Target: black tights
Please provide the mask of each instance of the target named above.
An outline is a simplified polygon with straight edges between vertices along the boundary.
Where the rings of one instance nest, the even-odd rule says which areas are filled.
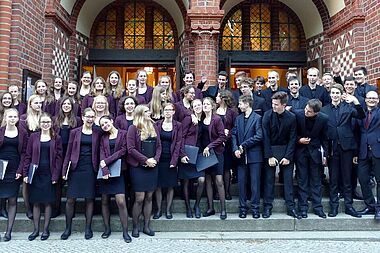
[[[116,194],[115,197],[116,202],[118,207],[120,220],[123,227],[123,232],[126,232],[128,229],[128,216],[125,197],[125,194]],[[105,194],[102,194],[102,213],[105,230],[106,231],[110,230],[110,213],[109,204],[110,196]]]
[[[41,212],[40,204],[39,203],[35,203],[34,205],[33,203],[33,217],[34,231],[39,231],[40,220]],[[44,232],[48,232],[49,230],[49,226],[51,218],[52,212],[52,206],[53,205],[45,203],[47,204],[42,204],[45,206],[44,217]]]
[[[205,178],[203,177],[199,177],[198,180],[198,185],[196,195],[196,199],[195,206],[198,207],[200,203],[204,188]],[[183,182],[183,187],[184,197],[185,201],[186,209],[190,209],[189,189],[189,184],[190,180],[188,179],[184,179]]]
[[[32,215],[32,209],[31,205],[29,201],[29,184],[28,184],[24,182],[23,181],[22,189],[22,193],[24,201],[25,209],[27,213],[27,215],[28,217]]]
[[[133,207],[133,228],[136,229],[138,228],[139,219],[141,212],[143,212],[144,218],[144,231],[148,231],[150,230],[149,225],[152,209],[152,200],[153,192],[135,192],[135,201]]]
[[[73,220],[75,206],[76,198],[69,198],[67,199],[66,208],[66,230],[71,231],[72,225],[72,218]],[[91,229],[94,207],[94,199],[87,198],[85,199],[86,205],[85,213],[86,221],[86,229]]]
[[[231,173],[230,169],[225,169],[224,171],[224,175],[223,175],[225,191],[226,195],[230,195],[230,191],[231,179]]]
[[[7,235],[10,234],[11,234],[13,226],[14,223],[17,210],[17,197],[11,197],[13,198],[8,198],[8,217],[6,233]]]
[[[173,200],[174,192],[174,191],[173,187],[169,187],[167,188],[166,199],[167,203],[166,208],[166,213],[171,213],[171,208]],[[162,195],[162,188],[157,188],[155,192],[155,194],[157,205],[157,212],[160,212],[161,210],[163,196]]]
[[[221,211],[225,211],[225,193],[223,181],[223,176],[221,175],[212,176],[207,174],[206,179],[206,188],[208,207],[208,211],[214,210],[213,199],[213,191],[212,180],[213,180],[217,188],[220,201],[220,205]]]

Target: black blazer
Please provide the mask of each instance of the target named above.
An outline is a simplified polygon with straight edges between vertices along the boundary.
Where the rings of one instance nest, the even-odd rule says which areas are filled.
[[[300,95],[310,99],[314,99],[312,98],[318,99],[321,101],[323,106],[324,106],[331,102],[331,100],[329,94],[325,88],[321,86],[317,85],[316,84],[316,89],[314,95],[313,94],[311,89],[309,85],[305,85],[301,87],[299,91]]]
[[[357,146],[352,126],[352,118],[362,119],[365,118],[365,113],[363,109],[360,105],[355,106],[342,102],[339,106],[339,118],[337,121],[333,110],[333,106],[331,103],[325,106],[320,110],[329,116],[328,127],[329,153],[330,154],[335,149],[337,148],[337,145],[339,142],[343,150],[356,150]]]
[[[322,147],[324,151],[324,157],[327,157],[328,147],[327,137],[328,123],[329,119],[327,115],[323,113],[318,113],[316,116],[315,122],[313,127],[309,134],[307,133],[306,126],[305,121],[306,123],[306,118],[305,114],[303,110],[299,110],[295,112],[297,123],[297,140],[295,158],[298,159],[305,156],[305,152],[308,152],[315,163],[320,164],[322,163],[321,154],[320,148]],[[310,143],[306,145],[298,142],[302,138],[310,138]]]

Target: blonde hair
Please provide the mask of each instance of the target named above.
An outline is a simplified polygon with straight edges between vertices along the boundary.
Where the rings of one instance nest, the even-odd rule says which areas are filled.
[[[6,118],[8,114],[8,113],[12,112],[12,111],[17,113],[18,117],[19,115],[19,113],[17,109],[15,108],[7,108],[9,109],[5,109],[4,112],[1,124],[1,128],[2,127],[6,126],[7,122],[6,124]]]
[[[95,96],[93,100],[92,107],[91,107],[95,113],[97,118],[97,115],[98,113],[95,106],[96,102],[98,102],[98,101],[103,99],[105,103],[105,108],[104,115],[110,115],[109,108],[109,106],[108,101],[106,97],[102,95],[97,95],[99,96]]]
[[[95,85],[96,81],[101,80],[103,84],[103,87],[102,94],[100,95],[107,96],[110,94],[110,90],[109,83],[106,82],[103,77],[99,76],[95,78],[94,78],[93,82],[92,80],[90,95],[93,96],[97,96],[96,89]]]
[[[161,95],[163,92],[167,92],[167,88],[163,86],[159,85],[153,89],[151,102],[150,102],[149,106],[152,113],[152,118],[155,119],[159,119],[161,116],[163,111],[163,107],[162,106],[163,102],[167,102],[167,99],[164,101],[161,100]]]
[[[140,136],[141,140],[145,140],[149,138],[150,137],[157,137],[157,134],[155,129],[153,120],[149,119],[147,119],[145,115],[145,111],[149,109],[147,105],[137,105],[134,111],[134,115],[133,124],[140,132]]]
[[[36,111],[32,109],[31,104],[36,98],[40,99],[40,96],[38,95],[32,95],[29,97],[26,114],[27,115],[26,120],[28,128],[31,131],[37,131],[35,130],[39,129],[39,122],[41,115],[41,110],[40,112],[36,112]],[[42,108],[41,109],[42,111]]]
[[[40,83],[44,83],[46,87],[46,91],[45,94],[43,94],[45,101],[44,99],[44,103],[49,103],[54,102],[55,98],[54,97],[51,93],[51,90],[50,85],[47,84],[44,80],[40,79],[34,83],[33,90],[33,94],[41,96],[41,95],[37,93],[37,84]]]
[[[106,82],[110,90],[110,95],[111,95],[115,98],[121,98],[123,96],[125,89],[125,87],[123,86],[120,74],[118,71],[113,70],[113,71],[110,72],[107,78]],[[116,89],[114,93],[112,91],[112,86],[110,82],[110,78],[112,74],[116,74],[118,77],[118,81]]]

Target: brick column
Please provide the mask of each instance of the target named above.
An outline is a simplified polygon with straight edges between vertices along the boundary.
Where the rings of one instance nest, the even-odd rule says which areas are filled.
[[[9,57],[10,37],[11,23],[12,1],[10,0],[4,0],[0,2],[0,90],[5,89],[8,84],[9,62]]]
[[[202,74],[207,75],[210,84],[216,83],[216,78],[218,67],[218,41],[221,21],[223,17],[224,11],[219,9],[219,1],[194,1],[193,5],[188,12],[188,16],[190,21],[192,39],[194,43],[195,51],[195,69],[196,82],[199,82]]]

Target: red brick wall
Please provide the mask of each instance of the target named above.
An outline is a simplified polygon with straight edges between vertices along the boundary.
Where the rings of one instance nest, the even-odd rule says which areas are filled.
[[[11,0],[5,1],[0,1],[0,89],[5,89],[5,87],[8,83],[9,60],[10,33],[11,24],[12,2]]]

